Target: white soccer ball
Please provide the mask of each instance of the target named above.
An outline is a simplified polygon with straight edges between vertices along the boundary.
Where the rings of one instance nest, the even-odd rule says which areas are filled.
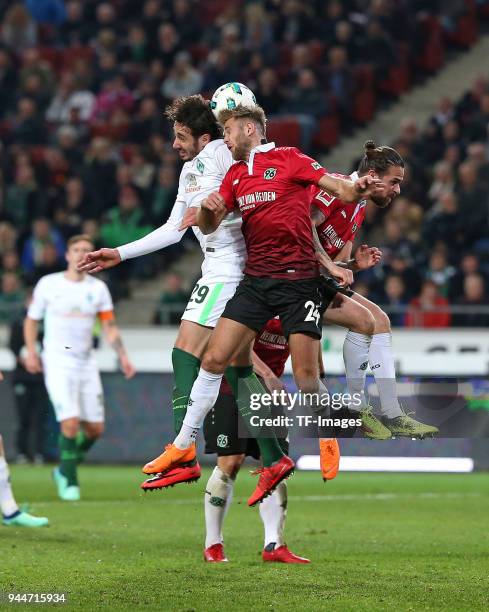
[[[219,87],[214,93],[210,103],[210,107],[217,119],[219,113],[224,110],[232,110],[238,106],[253,107],[257,104],[255,95],[253,93],[247,86],[237,82],[230,82]]]

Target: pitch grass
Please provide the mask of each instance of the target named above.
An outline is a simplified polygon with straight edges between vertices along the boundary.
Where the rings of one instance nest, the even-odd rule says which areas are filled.
[[[12,467],[12,479],[18,501],[29,501],[33,512],[50,517],[51,526],[43,531],[0,527],[0,591],[26,592],[68,592],[69,603],[61,609],[95,608],[169,610],[227,611],[244,610],[353,610],[394,611],[413,610],[489,610],[489,474],[445,475],[341,474],[335,481],[324,485],[317,473],[298,473],[289,480],[289,512],[286,534],[291,549],[314,560],[309,566],[266,565],[261,561],[262,529],[257,509],[248,509],[245,501],[255,482],[245,471],[240,476],[226,526],[226,551],[231,563],[211,566],[202,561],[203,520],[202,493],[208,473],[198,483],[143,495],[137,488],[141,478],[137,468],[88,466],[81,469],[82,501],[75,504],[57,501],[48,468]],[[10,608],[3,600],[0,609]]]

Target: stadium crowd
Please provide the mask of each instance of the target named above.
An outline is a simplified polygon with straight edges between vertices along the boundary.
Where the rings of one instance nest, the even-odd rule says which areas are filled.
[[[465,0],[431,1],[356,0],[301,3],[297,0],[250,2],[229,1],[145,0],[142,4],[124,0],[26,0],[22,2],[0,1],[0,322],[9,322],[24,306],[26,288],[48,273],[62,269],[66,239],[81,231],[92,236],[96,244],[111,247],[139,238],[166,220],[176,193],[179,162],[171,147],[171,129],[161,111],[175,96],[212,91],[221,84],[235,79],[250,85],[271,119],[292,117],[299,128],[298,142],[308,153],[320,154],[332,119],[343,133],[371,117],[378,102],[402,93],[412,82],[442,65],[444,43],[467,47],[472,40],[464,38],[476,5]],[[392,307],[394,324],[423,326],[486,325],[489,314],[462,315],[428,311],[452,305],[487,305],[487,288],[489,160],[487,150],[489,111],[489,81],[482,76],[461,101],[442,100],[427,127],[406,119],[393,143],[409,164],[401,196],[388,211],[369,210],[363,233],[364,239],[384,250],[383,265],[358,277],[357,289]],[[134,260],[118,268],[109,281],[115,298],[127,295],[130,275],[148,277],[181,255],[184,246],[178,245],[155,258]],[[183,295],[181,283],[172,278],[161,303],[175,303],[175,295]],[[404,316],[404,306],[411,304],[413,308]],[[438,65],[428,65],[437,56]]]

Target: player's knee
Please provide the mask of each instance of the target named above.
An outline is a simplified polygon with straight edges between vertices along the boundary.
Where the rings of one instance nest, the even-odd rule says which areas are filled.
[[[379,333],[391,333],[391,325],[390,320],[388,316],[381,308],[377,306],[375,314],[375,328],[374,333],[378,334]]]
[[[64,436],[68,438],[75,438],[79,430],[79,423],[78,419],[70,419],[61,422],[61,431]]]
[[[317,393],[318,389],[317,387],[318,375],[318,368],[317,364],[309,365],[302,364],[293,366],[293,374],[297,387],[304,393]]]
[[[205,354],[202,361],[201,366],[204,370],[217,374],[223,373],[227,365],[225,360],[218,350],[210,348]]]
[[[85,425],[85,431],[86,435],[90,438],[94,438],[94,439],[98,438],[103,434],[104,430],[104,424],[102,423],[90,423]]]
[[[358,312],[354,319],[354,321],[350,328],[354,332],[370,336],[374,333],[375,329],[375,319],[373,315],[370,311],[365,308],[361,308]]]
[[[233,480],[235,479],[240,469],[245,457],[244,455],[234,455],[230,456],[223,456],[218,458],[218,468],[227,476]]]

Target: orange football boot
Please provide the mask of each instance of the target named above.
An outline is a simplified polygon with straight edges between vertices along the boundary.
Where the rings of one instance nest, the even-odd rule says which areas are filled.
[[[319,443],[320,449],[320,464],[323,480],[326,481],[334,479],[338,472],[340,460],[340,450],[339,445],[336,439],[320,439]]]
[[[182,464],[193,461],[196,457],[196,446],[194,442],[189,448],[181,450],[177,448],[174,444],[167,444],[163,453],[156,458],[146,464],[142,469],[143,473],[148,474],[155,474],[167,471]]]

